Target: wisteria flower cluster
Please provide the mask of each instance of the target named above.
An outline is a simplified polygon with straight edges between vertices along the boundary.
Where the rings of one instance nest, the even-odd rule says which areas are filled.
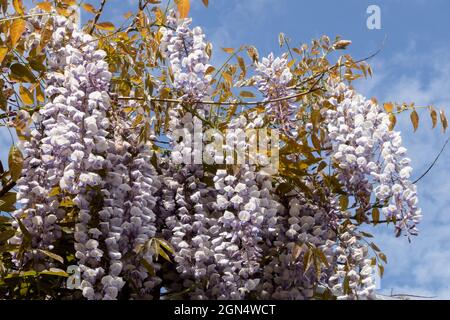
[[[136,254],[130,254],[138,247],[146,244],[156,233],[155,223],[156,218],[152,210],[156,203],[153,195],[158,183],[149,160],[152,154],[147,145],[136,144],[137,133],[126,129],[127,124],[125,120],[110,121],[111,103],[108,92],[112,75],[108,70],[108,65],[104,60],[106,53],[97,49],[96,41],[89,35],[75,28],[71,21],[59,15],[54,22],[55,31],[48,47],[50,66],[46,79],[47,85],[45,93],[50,100],[35,117],[36,127],[31,133],[32,139],[23,146],[26,153],[24,176],[18,181],[18,198],[23,207],[15,213],[31,234],[33,251],[38,257],[43,255],[40,250],[52,250],[57,239],[61,237],[61,229],[58,224],[66,218],[67,211],[61,207],[62,198],[51,195],[55,189],[71,197],[78,217],[75,226],[75,256],[82,273],[81,289],[87,299],[116,299],[125,282],[123,276],[132,281],[140,289],[135,293],[139,297],[148,297],[159,280],[150,276],[144,267],[138,267]],[[142,258],[152,262],[152,252],[147,252]],[[21,243],[23,236],[19,234],[11,243]],[[93,203],[102,195],[103,203],[96,207]],[[37,257],[27,256],[27,260]],[[117,129],[126,126],[122,131]]]
[[[38,10],[26,25],[27,49],[42,47],[47,62],[44,81],[46,103],[30,115],[22,109],[17,116],[33,123],[20,146],[24,153],[22,177],[17,180],[17,209],[13,214],[15,235],[8,239],[10,245],[28,249],[15,251],[11,258],[16,269],[31,265],[38,272],[61,267],[66,260],[80,269],[80,295],[90,300],[182,298],[197,299],[313,299],[327,297],[342,299],[371,299],[375,297],[373,277],[377,263],[358,225],[375,218],[373,211],[380,210],[388,220],[395,223],[397,234],[415,235],[421,214],[415,185],[411,180],[411,167],[399,132],[391,130],[389,116],[374,102],[359,95],[334,73],[321,82],[323,91],[305,101],[297,96],[295,65],[286,54],[253,59],[249,81],[262,99],[255,107],[242,108],[240,113],[232,92],[220,93],[225,85],[211,75],[210,45],[200,27],[191,28],[192,20],[171,9],[157,29],[143,30],[145,23],[138,16],[135,22],[140,37],[151,37],[148,60],[166,65],[144,80],[118,81],[121,72],[114,62],[130,67],[127,54],[123,59],[111,53],[124,47],[114,43],[107,46],[91,32],[77,27],[72,20],[53,11],[48,15]],[[281,174],[272,174],[254,162],[235,165],[232,147],[224,146],[227,155],[214,164],[185,161],[203,158],[203,148],[198,148],[206,129],[213,128],[245,149],[258,145],[261,139],[253,135],[243,142],[236,137],[250,130],[267,129],[268,125],[280,129],[282,139],[275,145],[280,152]],[[52,37],[43,45],[39,27],[51,24]],[[233,78],[237,68],[217,70]],[[242,58],[239,62],[243,79],[248,67]],[[144,91],[155,77],[151,93]],[[72,248],[62,252],[61,242]],[[154,118],[165,115],[162,125]],[[122,33],[118,42],[130,38]],[[159,138],[166,149],[157,144]],[[269,157],[269,151],[260,158]]]
[[[298,109],[292,101],[288,99],[277,101],[277,98],[284,98],[294,94],[294,90],[289,87],[293,76],[288,65],[287,54],[275,58],[273,52],[267,57],[263,57],[261,62],[257,62],[256,65],[255,70],[257,74],[255,77],[257,87],[263,94],[266,100],[269,101],[276,100],[273,102],[268,102],[265,106],[267,115],[279,122],[283,131],[289,135],[297,136],[295,123],[296,117],[296,110]]]
[[[409,234],[417,234],[416,224],[420,221],[421,215],[416,192],[416,187],[410,179],[412,169],[410,165],[411,160],[406,157],[406,149],[402,145],[402,139],[399,132],[389,130],[390,122],[389,116],[373,101],[367,100],[343,84],[332,83],[330,92],[333,96],[329,101],[335,108],[326,111],[325,116],[328,128],[330,143],[333,149],[332,158],[336,163],[338,172],[338,177],[351,193],[356,195],[356,199],[363,202],[365,206],[370,206],[370,195],[373,191],[379,203],[389,202],[387,206],[383,205],[382,211],[386,217],[395,220],[398,236],[403,230]]]

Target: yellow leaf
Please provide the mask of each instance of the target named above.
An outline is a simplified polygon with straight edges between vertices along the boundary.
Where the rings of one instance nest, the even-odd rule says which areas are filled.
[[[59,195],[61,192],[61,188],[59,186],[55,186],[57,187],[52,188],[49,193],[48,196],[49,197],[51,197]]]
[[[50,12],[52,8],[52,4],[49,2],[40,2],[42,3],[38,3],[37,6],[38,7],[43,10],[47,12]]]
[[[248,91],[241,91],[240,94],[241,97],[250,98],[254,98],[255,96],[252,92]]]
[[[62,16],[67,17],[69,17],[71,14],[73,12],[65,8],[58,8],[60,7],[56,8],[57,13]]]
[[[2,63],[7,54],[8,50],[8,48],[6,47],[0,47],[0,64]]]
[[[187,18],[190,10],[190,1],[188,0],[177,0],[177,4],[178,10],[180,14],[180,18],[182,19]]]
[[[13,22],[10,29],[10,36],[12,47],[15,47],[16,43],[18,42],[22,35],[25,30],[26,24],[25,20],[21,19],[17,19],[13,21]]]
[[[84,9],[88,12],[93,13],[91,14],[96,14],[97,12],[94,6],[88,3],[83,3],[85,4],[82,4],[83,9]]]
[[[410,118],[413,125],[414,131],[414,133],[417,129],[419,124],[419,117],[416,111],[415,110],[411,113]]]
[[[391,113],[393,111],[394,107],[395,106],[391,103],[389,102],[384,104],[384,108],[387,113]]]
[[[234,53],[234,49],[232,48],[223,48],[221,49],[227,53],[231,54]]]
[[[13,6],[15,10],[19,15],[23,15],[24,13],[23,5],[22,0],[13,0]]]
[[[17,147],[13,145],[9,151],[8,162],[11,178],[13,181],[17,181],[20,177],[22,173],[23,161],[23,156],[21,152]]]
[[[102,23],[97,23],[96,26],[98,29],[109,31],[114,31],[115,27],[111,22],[100,22]]]
[[[37,101],[42,102],[46,101],[45,100],[45,97],[42,89],[40,85],[38,85],[35,90],[36,94],[36,97]]]
[[[229,83],[231,84],[232,82],[232,75],[230,73],[226,72],[222,72],[222,75],[225,80]]]
[[[29,90],[23,86],[20,86],[19,90],[20,96],[24,104],[30,105],[33,104],[34,100],[33,96]]]

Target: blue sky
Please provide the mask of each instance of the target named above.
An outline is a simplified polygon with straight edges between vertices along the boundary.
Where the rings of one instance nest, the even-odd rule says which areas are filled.
[[[254,44],[262,56],[274,51],[279,53],[278,34],[283,31],[291,39],[294,46],[325,34],[332,38],[337,35],[354,42],[348,51],[355,58],[365,57],[377,50],[386,36],[387,38],[383,51],[370,61],[375,75],[371,80],[361,80],[357,86],[362,93],[369,97],[377,97],[379,101],[415,102],[419,105],[434,105],[440,108],[445,108],[450,116],[450,42],[448,36],[450,28],[450,1],[446,0],[354,0],[330,1],[318,0],[313,1],[297,0],[210,0],[209,8],[205,8],[199,0],[192,0],[191,13],[193,24],[202,26],[215,49],[213,56],[215,64],[222,62],[226,56],[219,47],[238,47],[243,44]],[[381,289],[386,292],[418,294],[450,298],[450,194],[450,150],[446,150],[435,167],[419,184],[419,194],[424,216],[421,226],[421,234],[410,243],[405,239],[394,237],[392,230],[382,226],[377,228],[376,241],[388,257],[385,275],[381,282]],[[401,131],[415,170],[415,176],[419,176],[430,164],[441,148],[448,134],[443,134],[439,129],[431,130],[429,114],[422,111],[420,127],[416,133],[412,131],[408,115],[404,115],[396,127]],[[108,19],[113,21],[135,4],[138,0],[109,0],[107,5]],[[368,5],[378,5],[381,9],[381,30],[368,30],[366,26]],[[5,130],[0,130],[0,144],[9,145],[10,138]],[[4,161],[8,149],[1,148],[0,158]],[[98,0],[91,0],[92,4],[99,4]]]

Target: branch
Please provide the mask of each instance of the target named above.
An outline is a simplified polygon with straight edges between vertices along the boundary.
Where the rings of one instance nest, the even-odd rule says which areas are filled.
[[[0,198],[2,197],[7,193],[13,188],[15,187],[16,183],[15,181],[11,181],[3,187],[0,191]]]
[[[434,160],[427,170],[417,179],[412,183],[415,184],[417,183],[428,174],[435,165],[438,160],[442,154],[448,143],[450,139],[449,137],[445,142],[439,153]]]
[[[208,100],[204,101],[198,100],[200,101],[191,101],[194,103],[204,104],[223,105],[263,105],[275,102],[279,102],[296,98],[300,97],[321,89],[320,87],[314,88],[314,86],[308,90],[303,92],[288,96],[278,98],[274,99],[259,101],[233,101],[223,102]],[[180,99],[161,98],[149,97],[150,101],[179,103],[186,102],[186,100]],[[144,101],[149,99],[137,97],[127,97],[121,96],[116,99],[123,100],[131,100]]]
[[[55,14],[50,12],[48,13],[40,13],[27,15],[21,16],[12,16],[2,19],[0,19],[0,23],[1,23],[14,20],[21,19],[26,19],[34,17],[50,15],[54,15]]]
[[[100,7],[97,13],[94,18],[91,28],[88,32],[91,36],[99,19],[103,11],[106,1],[107,0],[102,0]]]

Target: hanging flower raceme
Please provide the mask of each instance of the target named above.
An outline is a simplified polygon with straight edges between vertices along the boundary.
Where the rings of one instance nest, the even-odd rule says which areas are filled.
[[[265,101],[269,101],[265,105],[267,115],[273,119],[288,136],[296,136],[297,132],[295,121],[296,119],[295,112],[297,108],[291,99],[284,99],[294,94],[294,90],[290,89],[289,86],[293,76],[288,66],[287,54],[275,58],[272,52],[268,57],[264,57],[261,62],[256,62],[256,66],[255,70],[257,75],[254,77],[256,81],[256,85],[263,95]],[[276,101],[270,101],[271,100],[276,100],[281,98],[282,100]]]
[[[411,172],[410,159],[406,157],[406,149],[402,145],[400,133],[389,129],[390,123],[389,116],[374,102],[366,99],[342,83],[330,82],[330,92],[332,96],[329,100],[334,109],[327,110],[325,115],[329,137],[332,148],[332,158],[335,164],[339,180],[347,189],[354,196],[370,209],[370,195],[374,191],[378,206],[383,207],[382,211],[386,217],[395,222],[398,236],[402,231],[412,235],[417,234],[416,225],[421,217],[421,211],[417,205],[416,187],[410,180]]]
[[[134,297],[147,297],[158,283],[158,279],[150,277],[138,259],[145,259],[152,264],[153,253],[147,250],[142,254],[135,254],[135,249],[146,244],[156,234],[155,215],[152,211],[156,201],[153,195],[158,185],[150,161],[150,147],[139,143],[138,134],[127,132],[128,143],[115,130],[118,125],[131,126],[126,120],[118,120],[112,127],[109,118],[112,112],[108,93],[111,74],[104,59],[107,53],[98,49],[94,38],[75,28],[70,20],[56,15],[52,38],[47,46],[49,63],[46,79],[47,85],[45,92],[50,100],[34,118],[37,124],[31,135],[30,142],[24,142],[26,156],[24,176],[19,181],[19,199],[24,206],[14,214],[22,222],[32,236],[32,247],[36,249],[53,250],[52,243],[62,235],[58,223],[64,220],[67,210],[61,206],[61,194],[71,198],[78,215],[74,236],[75,244],[75,254],[82,276],[81,288],[85,297],[89,299],[116,299],[125,283],[122,277],[133,280],[138,289]],[[19,234],[12,242],[20,243],[23,237]],[[34,250],[40,256],[44,256],[38,251]]]

